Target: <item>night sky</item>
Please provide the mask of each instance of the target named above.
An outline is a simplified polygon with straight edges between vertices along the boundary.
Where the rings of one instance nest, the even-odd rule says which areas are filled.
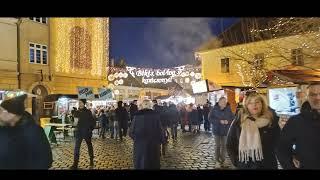
[[[129,66],[148,67],[158,68],[165,67],[170,67],[187,64],[194,61],[194,50],[211,38],[219,34],[220,32],[239,20],[239,18],[110,18],[110,57],[117,60],[121,57],[124,58]]]

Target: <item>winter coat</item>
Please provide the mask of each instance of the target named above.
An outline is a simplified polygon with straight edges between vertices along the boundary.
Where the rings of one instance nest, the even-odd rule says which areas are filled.
[[[179,113],[176,107],[169,107],[169,116],[170,126],[174,126],[176,127],[178,125],[179,121],[180,118]]]
[[[101,127],[107,127],[108,123],[108,119],[106,115],[107,114],[102,113],[99,117],[99,120]]]
[[[199,121],[198,117],[199,119],[198,111],[195,109],[192,110],[192,111],[188,113],[189,117],[190,122],[191,120],[191,125],[199,125]]]
[[[258,129],[259,130],[262,146],[263,155],[264,159],[261,161],[255,161],[257,162],[250,161],[246,163],[239,162],[238,154],[239,152],[239,140],[241,131],[240,122],[240,117],[242,114],[242,109],[238,115],[232,123],[227,136],[227,141],[226,145],[227,147],[227,151],[233,165],[240,169],[277,169],[277,162],[275,153],[275,149],[280,133],[280,129],[278,123],[279,118],[273,116],[272,124]]]
[[[179,113],[180,114],[181,124],[185,125],[188,124],[189,124],[189,115],[187,111],[185,110],[187,109],[181,109]]]
[[[203,109],[202,109],[199,107],[197,107],[198,115],[198,120],[199,122],[197,123],[202,124],[203,122]]]
[[[53,163],[51,148],[49,142],[44,131],[40,126],[36,124],[31,115],[27,112],[25,112],[20,121],[14,127],[4,126],[0,126],[0,169],[49,169]]]
[[[119,124],[119,127],[122,128],[128,128],[128,125],[129,115],[126,109],[122,107],[121,108],[117,108],[115,111],[115,116]]]
[[[281,165],[284,169],[291,169],[295,168],[292,160],[292,156],[295,155],[295,157],[300,163],[300,168],[305,169],[320,169],[320,146],[319,142],[320,132],[320,115],[318,112],[304,109],[299,115],[293,116],[289,119],[284,127],[281,132],[280,139],[277,148],[277,156],[279,161]],[[292,148],[295,143],[296,148],[294,155]]]
[[[208,107],[204,107],[203,109],[203,113],[204,121],[208,121],[209,117],[207,116],[209,116],[210,108]]]
[[[232,121],[233,121],[234,117],[234,116],[231,110],[230,106],[227,106],[223,109],[222,110],[218,104],[216,104],[212,109],[212,110],[209,115],[209,121],[212,122],[213,126],[213,134],[217,136],[226,136],[227,134]],[[221,125],[220,120],[227,120],[228,122],[228,124],[222,124]]]
[[[136,112],[137,114],[138,110],[138,106],[134,104],[131,104],[129,112],[130,112],[130,117],[132,121],[133,119],[133,118]]]
[[[77,137],[92,137],[92,132],[94,128],[96,125],[96,121],[95,121],[91,111],[84,107],[83,109],[79,109],[76,113],[75,117],[78,117],[78,123],[76,129],[77,129],[76,134]]]
[[[131,126],[129,130],[129,136],[133,139],[134,143],[133,153],[134,165],[134,169],[160,169],[160,146],[162,139],[162,131],[160,119],[160,114],[152,110],[148,109],[144,109],[137,112],[132,122]]]

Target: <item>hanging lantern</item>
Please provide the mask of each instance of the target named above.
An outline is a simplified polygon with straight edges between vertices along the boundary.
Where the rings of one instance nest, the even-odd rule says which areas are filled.
[[[118,73],[115,73],[114,76],[116,78],[118,78]]]
[[[109,82],[110,81],[113,81],[114,79],[113,73],[112,75],[111,73],[108,77]]]
[[[120,79],[118,82],[119,85],[122,85],[124,83],[123,79]]]
[[[123,77],[123,73],[121,72],[119,73],[118,74],[118,78],[122,78]]]
[[[195,76],[196,79],[201,79],[201,74],[200,73],[196,73]]]
[[[115,80],[114,82],[115,86],[116,86],[120,85],[118,84],[118,80]]]
[[[189,83],[190,82],[190,78],[186,77],[188,78],[185,78],[185,83]]]
[[[192,77],[194,77],[195,73],[193,72],[191,72],[190,75]]]
[[[114,84],[112,84],[112,83],[108,85],[108,88],[113,89],[115,87]]]
[[[123,75],[124,78],[127,78],[128,77],[128,73],[126,71]]]

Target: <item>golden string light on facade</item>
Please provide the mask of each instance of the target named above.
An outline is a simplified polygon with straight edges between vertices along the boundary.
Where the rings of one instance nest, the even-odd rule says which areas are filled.
[[[109,51],[109,24],[108,18],[52,18],[50,26],[52,34],[51,38],[52,44],[52,49],[55,55],[55,72],[62,74],[69,74],[86,75],[94,77],[101,77],[105,74]]]

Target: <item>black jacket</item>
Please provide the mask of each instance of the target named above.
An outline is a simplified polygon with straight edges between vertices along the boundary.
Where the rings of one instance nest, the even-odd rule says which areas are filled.
[[[174,106],[170,107],[169,108],[169,117],[170,125],[173,126],[177,126],[179,122],[180,118],[179,113],[176,107]]]
[[[116,119],[118,122],[120,127],[125,128],[129,127],[128,126],[129,115],[125,108],[123,107],[119,108],[118,107],[115,111],[115,115]]]
[[[229,130],[227,137],[227,141],[226,145],[227,147],[227,151],[233,165],[240,169],[277,169],[277,163],[275,153],[275,149],[280,133],[280,129],[278,123],[278,118],[274,116],[273,119],[272,125],[259,128],[260,138],[261,138],[262,148],[264,159],[260,162],[256,162],[248,161],[247,164],[239,162],[238,159],[239,140],[241,131],[240,122],[240,116],[242,113],[240,112],[232,123]]]
[[[294,116],[289,119],[287,123],[282,130],[279,142],[277,149],[277,156],[281,165],[285,169],[291,169],[295,168],[293,164],[292,160],[293,154],[295,157],[300,163],[300,168],[307,169],[320,169],[320,146],[319,142],[320,132],[320,114],[315,111],[308,111],[304,110],[301,114]],[[295,154],[293,152],[293,147],[294,143],[296,145]]]
[[[95,120],[94,119],[91,111],[86,108],[82,108],[84,109],[80,109],[76,112],[76,116],[74,116],[79,118],[77,126],[77,135],[87,136],[91,136],[92,135],[92,131],[94,128],[96,124]]]
[[[137,112],[132,122],[131,126],[129,130],[129,136],[133,139],[134,143],[133,153],[134,167],[136,169],[160,169],[160,146],[162,139],[162,131],[160,119],[160,115],[159,113],[149,109],[144,109]]]
[[[52,156],[51,147],[42,127],[36,124],[31,115],[26,111],[21,120],[13,127],[4,126],[0,126],[0,169],[49,169],[51,166],[53,161]]]
[[[138,111],[138,106],[134,104],[131,104],[129,112],[130,112],[130,117],[132,121],[134,117],[134,116]]]

